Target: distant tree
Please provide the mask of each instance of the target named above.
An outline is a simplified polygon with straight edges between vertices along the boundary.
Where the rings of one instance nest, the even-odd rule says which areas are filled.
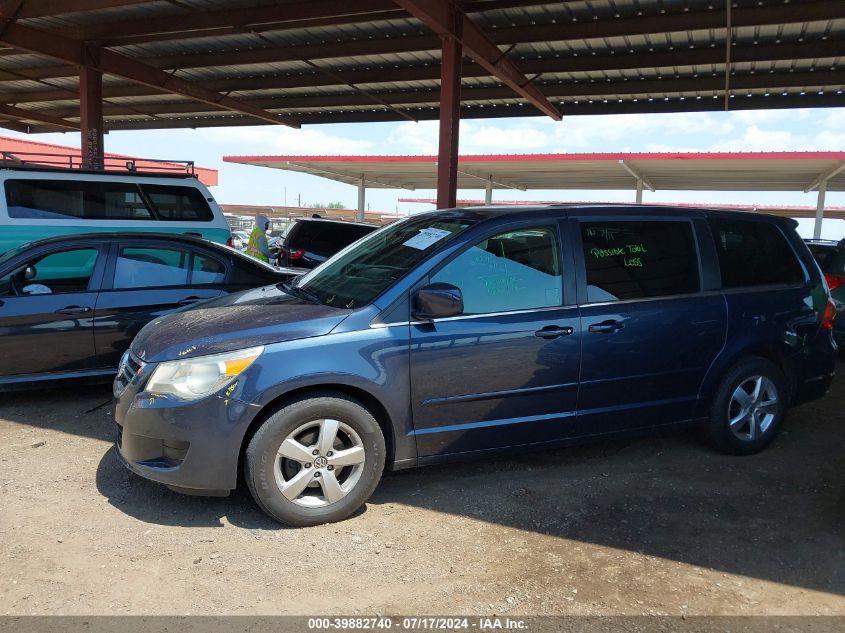
[[[340,202],[333,202],[328,204],[324,203],[314,203],[310,205],[312,208],[325,209],[346,209],[345,205]]]

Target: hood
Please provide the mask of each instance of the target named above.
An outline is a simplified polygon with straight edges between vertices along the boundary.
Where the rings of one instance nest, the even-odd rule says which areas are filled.
[[[259,228],[263,231],[267,226],[270,221],[268,217],[264,215],[258,214],[255,217],[255,226]]]
[[[131,346],[132,352],[145,362],[154,362],[192,357],[327,334],[350,314],[350,310],[310,303],[286,293],[276,286],[267,286],[220,297],[162,317],[146,325],[135,338]]]

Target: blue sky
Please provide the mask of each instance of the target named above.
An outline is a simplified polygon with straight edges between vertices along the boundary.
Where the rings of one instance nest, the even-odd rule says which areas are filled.
[[[461,121],[461,153],[547,153],[552,152],[845,150],[845,108],[563,117],[561,123],[540,117]],[[213,190],[218,202],[238,204],[285,204],[295,204],[299,195],[303,204],[341,202],[351,209],[358,205],[356,188],[309,175],[221,162],[224,155],[248,154],[436,154],[437,122],[312,125],[299,130],[277,126],[112,132],[105,137],[105,150],[152,158],[193,160],[199,165],[220,169],[220,185]],[[816,205],[816,194],[772,192],[720,192],[644,191],[644,202],[758,203]],[[633,191],[530,191],[496,190],[494,199],[633,201]],[[434,191],[367,190],[367,203],[372,210],[411,212],[433,207],[398,202],[399,197],[432,198]],[[78,146],[78,134],[42,134],[33,139]],[[831,220],[825,222],[825,237],[845,237],[845,221]],[[845,207],[845,193],[827,193],[827,205]],[[459,197],[481,198],[482,190],[460,190]],[[802,222],[801,233],[812,233],[811,222]]]

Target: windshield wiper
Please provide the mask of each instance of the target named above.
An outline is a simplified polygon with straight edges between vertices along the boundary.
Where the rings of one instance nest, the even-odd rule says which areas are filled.
[[[322,304],[319,298],[314,294],[290,283],[285,282],[281,284],[283,290],[289,294],[306,300],[315,304]]]

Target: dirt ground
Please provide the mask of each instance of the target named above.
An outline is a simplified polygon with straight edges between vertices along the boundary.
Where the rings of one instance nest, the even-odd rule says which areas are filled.
[[[687,433],[603,443],[511,458],[421,469],[387,476],[364,511],[344,523],[305,529],[283,529],[262,515],[244,492],[220,500],[184,497],[126,472],[114,456],[108,387],[0,395],[0,614],[539,614],[845,614],[845,365],[840,364],[840,376],[826,399],[790,411],[784,432],[766,452],[746,459],[715,454]]]

